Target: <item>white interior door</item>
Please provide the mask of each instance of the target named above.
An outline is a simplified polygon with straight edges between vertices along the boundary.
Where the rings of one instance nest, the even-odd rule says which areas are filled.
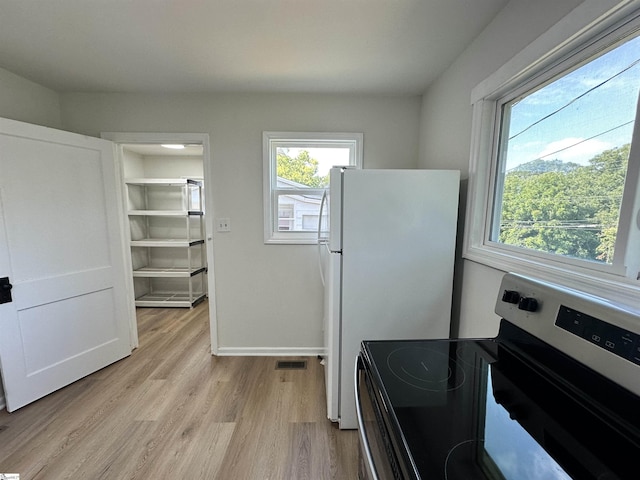
[[[120,218],[121,200],[117,192],[112,142],[4,119],[0,119],[0,277],[10,277],[12,302],[0,304],[0,365],[8,411],[15,410],[130,354],[129,315]]]

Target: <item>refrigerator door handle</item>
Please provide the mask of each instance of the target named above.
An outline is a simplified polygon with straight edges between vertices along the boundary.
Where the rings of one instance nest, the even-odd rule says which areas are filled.
[[[328,239],[322,236],[322,225],[323,213],[325,204],[329,205],[328,204],[328,193],[326,189],[325,189],[322,196],[319,213],[318,227],[317,232],[318,243],[326,243]]]
[[[318,260],[318,264],[321,281],[323,286],[325,286],[325,281],[322,263],[322,249],[323,245],[319,240],[318,245],[318,257],[317,255]]]
[[[322,237],[322,221],[324,206],[327,200],[327,190],[324,190],[320,206],[318,226],[317,236],[318,240],[317,244],[318,248],[318,265],[321,279],[323,287],[325,285],[325,281],[322,262],[322,246],[327,244],[327,239]]]

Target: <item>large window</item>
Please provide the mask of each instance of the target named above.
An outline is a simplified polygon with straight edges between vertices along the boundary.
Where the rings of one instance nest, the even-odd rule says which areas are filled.
[[[465,257],[500,269],[532,274],[602,294],[607,288],[612,292],[622,286],[627,288],[627,300],[637,290],[640,261],[640,215],[637,211],[640,198],[638,181],[640,137],[637,119],[640,87],[640,20],[631,20],[628,15],[623,22],[604,26],[601,18],[599,30],[581,34],[555,53],[535,67],[474,100],[474,145],[471,170],[474,174],[465,244]]]
[[[616,242],[640,83],[640,36],[625,41],[608,52],[591,59],[587,63],[519,96],[500,102],[500,140],[497,151],[498,164],[490,241],[531,250],[610,265],[623,263],[622,253],[616,249]]]
[[[264,205],[265,243],[315,243],[322,196],[329,183],[329,169],[333,166],[362,166],[362,133],[311,133],[289,132],[263,132],[264,174]]]

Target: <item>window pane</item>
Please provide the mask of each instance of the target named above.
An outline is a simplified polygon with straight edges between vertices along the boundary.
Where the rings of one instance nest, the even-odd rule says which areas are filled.
[[[299,188],[303,186],[314,188],[324,188],[329,186],[329,169],[333,166],[349,165],[351,149],[347,147],[340,148],[326,147],[312,147],[298,148],[277,146],[276,149],[278,188]]]
[[[322,195],[329,186],[329,171],[332,166],[349,166],[357,168],[362,167],[362,155],[363,133],[322,132],[263,132],[264,212],[264,235],[265,243],[283,244],[309,244],[318,242],[317,226]],[[322,220],[326,225],[326,213]]]
[[[322,196],[313,194],[305,195],[298,195],[278,194],[278,231],[283,232],[287,231],[292,232],[313,232],[317,231],[320,206]]]
[[[490,240],[544,252],[605,263],[612,263],[640,83],[640,38],[634,38],[565,75],[503,106],[498,171],[492,228]]]

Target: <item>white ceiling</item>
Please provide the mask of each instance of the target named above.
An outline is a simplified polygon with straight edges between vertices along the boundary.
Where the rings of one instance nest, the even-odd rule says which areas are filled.
[[[487,25],[508,0],[0,0],[0,67],[60,92],[285,92],[419,94],[446,68]]]

